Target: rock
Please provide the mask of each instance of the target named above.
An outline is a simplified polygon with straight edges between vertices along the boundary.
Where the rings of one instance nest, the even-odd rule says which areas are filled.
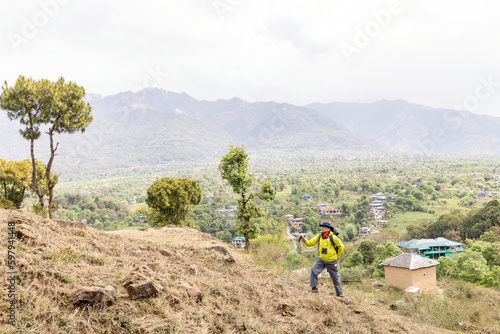
[[[110,306],[116,302],[116,296],[109,293],[104,289],[99,287],[80,287],[73,295],[72,300],[72,304],[77,307],[94,306]]]
[[[383,299],[379,299],[378,301],[379,303],[384,304],[385,302],[385,300]]]
[[[190,274],[194,275],[195,276],[199,275],[198,274],[198,270],[196,265],[191,265],[189,269]]]
[[[166,225],[167,228],[175,228],[175,225],[171,224]]]
[[[338,301],[347,305],[353,304],[352,303],[352,301],[348,299],[343,298],[339,298],[338,300],[337,298]]]
[[[111,295],[116,297],[117,293],[117,292],[113,286],[109,285],[108,285],[104,288],[107,293]]]
[[[406,305],[405,301],[401,300],[396,302],[395,303],[390,305],[390,309],[395,310],[402,307]]]
[[[230,264],[235,263],[235,261],[234,257],[230,254],[224,255],[216,252],[214,255],[216,260],[219,262],[224,263]]]
[[[26,224],[21,224],[17,226],[17,230],[16,233],[17,239],[36,239],[37,237],[37,235],[32,227]]]
[[[148,297],[152,295],[156,295],[157,293],[161,291],[161,287],[151,281],[147,281],[147,282],[136,284],[131,284],[126,287],[126,289],[130,299],[135,299]]]
[[[230,253],[229,252],[224,246],[216,245],[217,246],[208,247],[205,249],[212,250],[221,253],[225,255]]]
[[[226,254],[228,255],[224,256],[224,261],[227,263],[235,263],[235,259],[234,258],[231,254]]]
[[[149,266],[143,265],[141,266],[136,268],[130,275],[130,279],[126,280],[122,285],[126,290],[128,286],[132,284],[136,284],[143,283],[148,281],[152,281],[156,275],[157,274],[148,267]]]
[[[192,283],[188,282],[185,282],[181,284],[180,287],[186,291],[189,297],[194,298],[195,298],[196,302],[201,302],[203,299],[203,295],[198,287]]]
[[[159,253],[164,256],[168,256],[168,257],[172,256],[172,253],[169,252],[164,250],[159,250]]]
[[[203,295],[200,290],[196,287],[192,287],[188,289],[187,288],[187,292],[190,297],[195,298],[195,299],[197,302],[201,302],[203,298]]]

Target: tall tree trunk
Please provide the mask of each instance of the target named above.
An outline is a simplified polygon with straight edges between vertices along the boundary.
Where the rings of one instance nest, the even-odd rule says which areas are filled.
[[[244,233],[245,241],[245,250],[248,251],[249,251],[249,243],[250,245],[249,239],[250,241],[249,236],[249,232],[245,232],[247,233]],[[245,226],[249,227],[249,220],[246,218],[244,218],[244,222]]]
[[[21,195],[18,199],[16,205],[16,209],[20,209],[22,204],[22,200],[23,201],[26,188],[23,187],[22,193]]]
[[[55,153],[58,147],[59,142],[58,144],[57,142],[55,148],[54,145],[53,140],[54,126],[51,128],[49,128],[50,147],[51,155],[48,163],[46,169],[46,175],[48,186],[48,193],[49,199],[48,208],[49,218],[52,219],[53,217],[53,190],[55,187],[56,183],[55,181],[51,179],[51,169],[54,158],[56,154]]]
[[[30,129],[31,135],[30,142],[30,146],[32,165],[32,183],[35,191],[38,197],[41,209],[43,209],[44,205],[44,195],[41,191],[38,185],[37,181],[36,162],[35,164],[34,145],[35,135],[34,133],[32,120],[30,118]]]
[[[4,191],[4,198],[8,200],[10,200],[10,196],[8,194],[6,182],[7,181],[3,181]]]
[[[247,208],[246,209],[247,200],[245,197],[245,192],[242,192],[241,197],[242,195],[242,208],[244,216],[243,219],[243,227],[245,232],[243,234],[245,238],[245,250],[248,251],[250,242],[249,241],[249,218],[247,217],[245,217],[245,215]]]

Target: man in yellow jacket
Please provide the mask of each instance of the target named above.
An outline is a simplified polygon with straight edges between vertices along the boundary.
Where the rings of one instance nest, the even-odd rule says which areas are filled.
[[[311,292],[316,293],[318,292],[317,286],[318,280],[318,275],[326,268],[330,276],[335,287],[337,297],[343,297],[343,293],[338,264],[338,259],[344,251],[344,246],[340,239],[332,232],[336,229],[327,222],[320,224],[322,232],[315,237],[308,241],[301,235],[300,237],[308,248],[319,243],[319,256],[311,268],[310,281]]]

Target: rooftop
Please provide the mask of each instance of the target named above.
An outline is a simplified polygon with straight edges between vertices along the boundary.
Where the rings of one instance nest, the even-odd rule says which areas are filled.
[[[415,239],[408,241],[401,241],[396,244],[397,246],[412,249],[417,248],[415,249],[423,250],[427,249],[431,247],[450,246],[462,246],[462,243],[454,242],[442,237],[439,237],[435,239]]]
[[[382,263],[379,265],[388,266],[406,268],[413,270],[425,268],[435,266],[436,266],[440,263],[437,261],[431,260],[416,254],[410,253],[403,253],[403,254]]]

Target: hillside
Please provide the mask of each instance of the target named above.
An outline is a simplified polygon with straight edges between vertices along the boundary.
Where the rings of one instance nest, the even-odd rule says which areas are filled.
[[[248,255],[207,235],[186,227],[169,227],[139,231],[119,231],[107,233],[72,223],[48,220],[20,211],[1,210],[0,214],[1,232],[4,239],[7,234],[7,222],[14,220],[24,236],[17,243],[17,255],[19,278],[17,285],[17,332],[6,323],[7,292],[5,286],[2,295],[2,307],[0,331],[4,333],[25,332],[50,333],[237,333],[338,333],[448,333],[445,329],[435,327],[412,318],[405,317],[389,308],[390,300],[377,300],[376,292],[383,288],[372,282],[365,283],[361,288],[345,287],[346,299],[337,299],[323,286],[324,294],[310,294],[304,278],[299,276],[293,277],[285,289],[285,279],[255,264]],[[136,287],[147,281],[151,285],[143,291],[158,290],[155,295],[139,299],[130,299],[124,284]],[[83,298],[82,291],[99,293],[94,305],[89,307],[91,298]],[[2,281],[6,281],[6,263],[2,258],[1,269]],[[486,329],[471,325],[465,325],[482,333]]]

